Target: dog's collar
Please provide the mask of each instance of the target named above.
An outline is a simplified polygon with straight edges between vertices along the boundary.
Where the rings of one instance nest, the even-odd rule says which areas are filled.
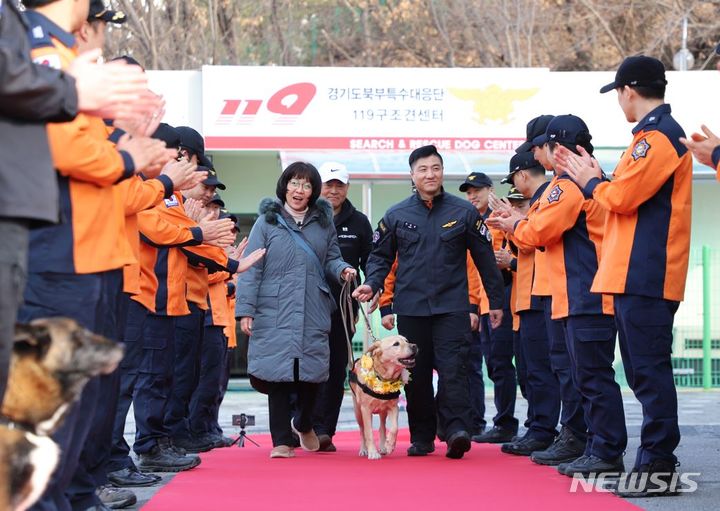
[[[361,386],[366,388],[372,392],[366,392],[374,397],[383,396],[393,396],[391,397],[379,397],[382,399],[395,399],[399,397],[399,393],[405,383],[401,378],[394,380],[386,380],[380,377],[375,370],[374,365],[374,361],[370,355],[365,354],[361,357],[357,369],[362,376],[364,381],[362,384],[358,381]]]
[[[0,425],[4,426],[12,430],[19,430],[27,432],[34,433],[35,429],[33,425],[28,423],[18,422],[14,421],[3,415],[0,415]]]
[[[354,383],[355,383],[362,389],[365,394],[369,395],[374,398],[382,400],[389,400],[398,399],[400,395],[400,390],[384,393],[375,392],[375,391],[363,383],[359,381],[357,375],[353,370],[349,374],[349,380]]]

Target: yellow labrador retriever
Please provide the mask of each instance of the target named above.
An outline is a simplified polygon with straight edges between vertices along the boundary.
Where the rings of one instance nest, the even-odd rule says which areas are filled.
[[[361,433],[361,447],[358,455],[372,459],[379,459],[382,455],[392,453],[395,447],[398,430],[398,400],[401,388],[409,381],[409,373],[407,369],[415,365],[415,359],[418,349],[416,345],[409,343],[405,337],[398,335],[387,337],[372,344],[367,353],[357,360],[350,374],[350,384],[353,395],[354,409]],[[376,445],[373,438],[372,417],[375,413],[380,416],[379,435],[380,450]],[[390,420],[388,429],[386,431],[386,421]]]

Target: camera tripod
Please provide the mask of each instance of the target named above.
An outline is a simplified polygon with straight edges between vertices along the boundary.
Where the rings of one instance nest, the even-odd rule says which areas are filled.
[[[240,428],[239,436],[235,439],[231,445],[237,444],[239,448],[245,447],[245,439],[260,448],[260,445],[249,437],[245,431],[245,427],[247,424],[247,419],[245,414],[241,414],[239,419],[239,423],[237,424]]]

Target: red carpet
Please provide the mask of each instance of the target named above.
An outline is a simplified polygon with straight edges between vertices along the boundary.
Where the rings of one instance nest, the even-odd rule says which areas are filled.
[[[297,448],[294,459],[269,459],[271,444],[269,435],[252,436],[262,447],[246,444],[245,448],[234,447],[216,450],[202,456],[202,464],[195,469],[179,474],[142,509],[147,511],[194,510],[313,510],[374,511],[495,509],[532,511],[574,509],[585,511],[639,510],[639,508],[608,493],[569,493],[571,479],[557,473],[554,468],[535,465],[529,459],[502,454],[497,446],[473,444],[472,450],[461,460],[450,460],[444,457],[445,445],[436,442],[436,453],[424,458],[409,458],[404,454],[409,444],[408,431],[402,431],[395,453],[380,460],[371,461],[358,457],[359,433],[343,432],[335,437],[337,453],[306,453]]]

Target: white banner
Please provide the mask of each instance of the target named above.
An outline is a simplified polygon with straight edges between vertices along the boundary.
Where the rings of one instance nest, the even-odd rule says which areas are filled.
[[[587,122],[597,147],[625,147],[631,139],[631,125],[625,120],[614,92],[601,95],[597,90],[614,78],[614,72],[551,72],[546,69],[330,68],[207,66],[202,69],[203,130],[207,148],[213,150],[319,150],[406,151],[433,142],[443,151],[461,151],[509,153],[524,139],[527,120],[541,114],[577,114]],[[716,101],[720,74],[714,71],[669,73],[668,99],[676,116],[688,131],[696,131],[701,122],[720,122],[720,102]]]

